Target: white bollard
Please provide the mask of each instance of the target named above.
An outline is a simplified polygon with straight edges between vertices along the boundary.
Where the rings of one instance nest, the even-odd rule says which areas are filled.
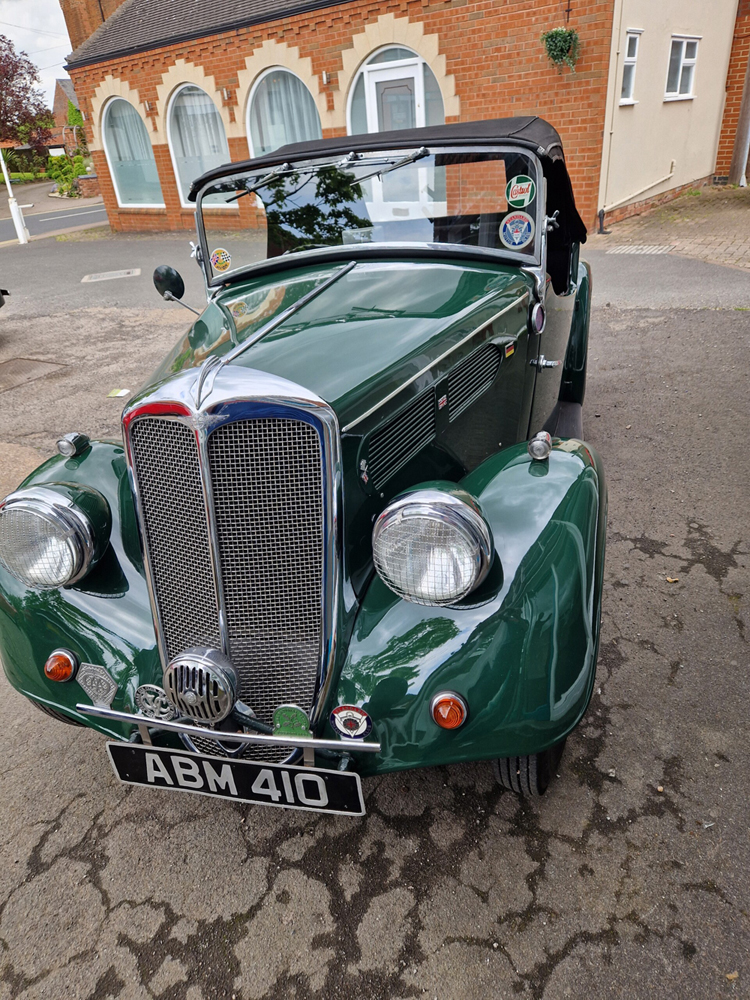
[[[8,194],[8,202],[11,215],[20,245],[29,243],[29,234],[24,221],[22,212],[13,193],[5,159],[0,154],[0,163]]]

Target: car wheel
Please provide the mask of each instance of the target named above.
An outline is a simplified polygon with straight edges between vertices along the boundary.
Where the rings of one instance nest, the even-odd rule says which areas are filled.
[[[524,797],[538,797],[544,794],[556,772],[563,752],[566,740],[562,740],[559,744],[533,755],[495,759],[493,763],[496,778],[502,787]]]
[[[64,714],[48,706],[32,700],[30,699],[33,705],[43,713],[46,715],[66,724],[78,727],[84,727],[83,723]]]

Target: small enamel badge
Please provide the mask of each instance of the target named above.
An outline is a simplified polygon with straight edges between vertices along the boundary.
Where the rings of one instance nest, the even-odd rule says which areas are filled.
[[[515,344],[510,343],[505,346],[504,354],[506,358],[510,357],[514,354],[515,350]]]
[[[110,707],[118,686],[104,667],[96,664],[82,663],[76,675],[77,682],[95,705],[101,707]]]
[[[358,707],[343,705],[336,708],[331,712],[330,721],[332,728],[342,736],[352,739],[363,739],[368,736],[372,729],[372,720],[364,710]]]

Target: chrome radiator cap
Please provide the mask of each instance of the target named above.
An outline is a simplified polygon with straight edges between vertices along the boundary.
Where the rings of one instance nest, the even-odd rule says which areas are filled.
[[[164,670],[163,685],[169,701],[181,714],[205,723],[217,723],[226,718],[231,712],[237,700],[239,687],[237,672],[227,657],[218,650],[206,647],[193,647],[173,658]]]

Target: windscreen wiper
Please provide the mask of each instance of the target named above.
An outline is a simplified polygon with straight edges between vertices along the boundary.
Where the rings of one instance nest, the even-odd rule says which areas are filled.
[[[391,172],[418,160],[430,155],[430,151],[424,146],[411,153],[387,165],[355,179],[357,184],[376,176],[380,177],[385,174]],[[359,160],[359,154],[351,153],[336,165],[340,168],[346,166],[350,167]]]
[[[311,175],[329,167],[331,164],[322,164],[316,167],[312,167],[301,169],[295,168],[288,162],[275,168],[261,178],[258,182],[231,198],[227,199],[227,203],[233,202],[246,195],[254,193],[266,186],[284,173],[299,173]],[[425,147],[420,147],[419,149],[389,164],[361,177],[356,177],[356,183],[360,183],[374,176],[381,176],[429,155],[429,150]],[[350,153],[348,156],[335,165],[336,168],[351,167],[359,158],[358,154]]]
[[[245,189],[235,196],[227,199],[227,203],[233,202],[246,195],[255,193],[260,189],[266,186],[282,174],[293,170],[292,165],[287,162],[275,168],[265,175],[255,184],[250,187],[246,187]]]

